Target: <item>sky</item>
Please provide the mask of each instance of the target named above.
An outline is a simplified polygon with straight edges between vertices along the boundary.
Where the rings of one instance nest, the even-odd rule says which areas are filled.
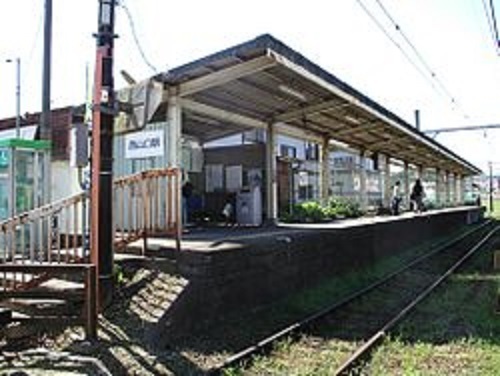
[[[364,11],[357,0],[320,0],[298,1],[260,0],[244,1],[216,0],[208,1],[122,0],[131,13],[141,47],[154,70],[145,63],[135,43],[127,13],[120,7],[117,12],[116,23],[115,73],[123,69],[139,80],[264,34],[269,33],[407,121],[414,124],[414,109],[420,109],[422,129],[449,128],[458,126],[500,123],[500,57],[495,50],[482,0],[380,0],[439,81],[422,77],[423,64],[416,69]],[[21,113],[36,112],[41,109],[41,86],[44,0],[0,0],[3,5],[0,18],[0,118],[15,115],[15,64],[5,63],[6,59],[20,57],[22,84]],[[92,35],[96,31],[98,0],[53,0],[52,108],[82,103],[85,99],[86,65],[92,78],[95,55],[95,41]],[[435,139],[486,171],[488,161],[494,161],[495,173],[500,173],[499,130],[439,134]],[[360,0],[396,42],[417,64],[419,60],[375,0]],[[124,80],[116,74],[116,87],[126,86]],[[497,8],[500,13],[500,0],[495,0]]]

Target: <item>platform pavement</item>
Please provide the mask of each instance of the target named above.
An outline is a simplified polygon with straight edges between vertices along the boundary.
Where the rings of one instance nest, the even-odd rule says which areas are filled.
[[[396,216],[391,215],[369,216],[346,219],[338,219],[330,222],[318,223],[276,223],[278,224],[257,227],[231,226],[198,227],[188,228],[182,237],[181,250],[204,252],[213,252],[240,248],[248,241],[254,241],[260,238],[276,237],[278,241],[287,241],[286,236],[292,233],[298,233],[306,231],[323,230],[337,230],[398,221],[402,221],[471,209],[471,206],[461,206],[459,207],[431,210],[420,213],[406,212]],[[148,251],[156,253],[161,250],[175,250],[175,240],[167,237],[151,237],[147,239]],[[128,248],[138,254],[142,251],[144,243],[142,239],[130,244]]]

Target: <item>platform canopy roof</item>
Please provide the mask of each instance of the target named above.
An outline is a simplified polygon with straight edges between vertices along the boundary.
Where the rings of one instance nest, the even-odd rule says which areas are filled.
[[[269,124],[284,123],[315,135],[326,136],[360,150],[383,154],[424,167],[434,167],[464,175],[472,175],[480,173],[479,169],[450,150],[424,134],[391,112],[270,35],[263,35],[252,40],[171,70],[154,78],[163,82],[169,95],[180,95],[184,112],[183,131],[194,135],[205,141],[229,134],[239,127],[239,131],[250,128],[266,128]]]

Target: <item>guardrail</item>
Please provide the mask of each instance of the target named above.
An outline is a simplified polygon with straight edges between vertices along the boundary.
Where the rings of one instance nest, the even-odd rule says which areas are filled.
[[[0,222],[0,260],[5,264],[33,265],[38,264],[49,265],[79,263],[90,263],[90,254],[88,240],[89,218],[89,198],[87,193],[80,193],[73,196],[32,210]],[[175,237],[178,250],[180,246],[180,238],[182,229],[181,216],[180,169],[167,168],[147,171],[116,179],[114,183],[114,247],[118,250],[122,249],[132,242],[142,238],[146,242],[148,235],[169,235]],[[21,273],[21,275],[4,273],[0,286],[16,288],[18,284],[26,285],[34,276]]]
[[[145,241],[143,252],[147,247],[147,237],[151,235],[170,235],[176,238],[178,250],[180,246],[180,241],[182,226],[181,214],[180,169],[168,168],[166,169],[150,170],[115,180],[114,201],[115,250],[119,250],[125,247],[129,243],[141,238]]]
[[[49,204],[0,222],[0,251],[3,264],[24,265],[52,265],[74,263],[89,263],[89,252],[83,245],[84,236],[88,227],[88,198],[84,192],[74,196]],[[16,289],[17,285],[23,285],[35,279],[35,275],[19,272],[9,274],[5,271],[1,282],[4,290],[8,288]]]

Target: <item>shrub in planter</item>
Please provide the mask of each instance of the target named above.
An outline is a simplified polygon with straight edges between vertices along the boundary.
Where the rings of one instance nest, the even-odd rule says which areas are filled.
[[[362,216],[363,212],[360,207],[358,203],[352,200],[341,198],[331,198],[328,202],[327,206],[326,211],[329,217],[333,218],[337,217],[337,218],[341,217],[346,218],[354,218]]]
[[[356,218],[362,216],[363,212],[357,202],[350,200],[339,198],[331,198],[326,206],[321,205],[315,201],[309,201],[293,205],[292,209],[290,213],[283,213],[280,217],[284,222],[295,223],[316,223],[337,218]]]
[[[327,219],[324,209],[320,204],[314,201],[305,202],[293,205],[291,213],[287,213],[281,216],[283,221],[287,222],[310,223],[321,222]]]

